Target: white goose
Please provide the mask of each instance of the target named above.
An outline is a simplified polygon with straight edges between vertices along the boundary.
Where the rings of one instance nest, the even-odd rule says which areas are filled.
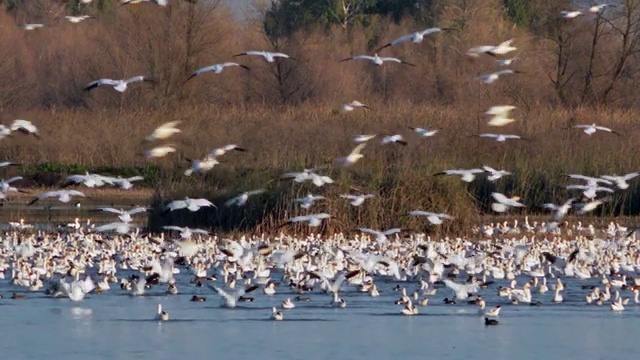
[[[492,117],[487,124],[490,126],[504,126],[510,124],[516,120],[509,116],[511,111],[517,107],[510,105],[500,105],[498,106],[493,106],[484,113],[487,115],[492,115]]]
[[[436,213],[418,210],[414,210],[409,213],[409,215],[414,216],[425,216],[430,223],[434,225],[438,225],[442,224],[445,220],[454,220],[454,217],[451,216],[445,213]]]
[[[492,84],[496,81],[502,76],[504,75],[517,74],[523,74],[523,72],[517,70],[505,69],[506,70],[501,70],[493,73],[485,74],[481,75],[480,78],[485,84]]]
[[[511,46],[515,39],[510,39],[499,44],[495,46],[489,45],[480,46],[471,48],[467,51],[467,55],[473,57],[477,57],[484,53],[494,56],[499,55],[503,55],[516,50],[518,48]]]
[[[456,175],[461,176],[461,180],[465,182],[471,182],[476,179],[476,174],[484,173],[485,171],[483,169],[479,169],[470,169],[466,170],[462,169],[455,169],[445,170],[441,172],[435,174],[432,176],[445,175]]]
[[[181,209],[187,209],[192,212],[195,212],[199,210],[204,207],[216,207],[212,202],[204,198],[194,199],[187,197],[186,196],[185,200],[175,200],[169,203],[165,208],[169,211],[173,211]]]
[[[582,125],[584,124],[572,126],[575,128],[582,129],[583,129],[584,133],[588,135],[591,135],[595,133],[599,130],[602,131],[607,132],[621,136],[621,134],[607,127],[601,126],[599,126],[594,123],[590,125]]]
[[[273,63],[276,59],[281,58],[290,58],[290,56],[284,53],[280,52],[276,52],[256,51],[249,51],[245,52],[234,55],[234,57],[245,56],[258,56],[262,57],[265,61],[269,63]]]
[[[250,70],[250,68],[244,65],[234,62],[226,62],[224,63],[216,64],[204,67],[197,70],[185,81],[185,83],[195,77],[204,73],[211,72],[217,74],[221,74],[226,67],[240,67],[246,70]]]
[[[358,108],[369,109],[369,106],[358,101],[354,100],[354,101],[345,104],[341,104],[339,110],[340,113],[344,113],[351,112]]]
[[[434,27],[414,32],[410,34],[402,36],[384,45],[375,51],[379,51],[385,48],[397,45],[406,42],[410,41],[414,44],[418,44],[422,42],[425,36],[447,30],[453,30],[449,28],[444,28]]]
[[[355,207],[357,207],[361,205],[365,202],[366,199],[370,199],[376,196],[372,194],[361,194],[357,195],[345,194],[341,194],[340,197],[349,200],[351,205]]]
[[[225,206],[228,207],[233,206],[240,207],[245,206],[248,201],[249,197],[252,196],[262,194],[267,190],[262,189],[258,189],[256,190],[248,191],[244,192],[237,196],[232,198],[225,202]]]
[[[382,66],[386,62],[392,62],[411,66],[415,66],[415,65],[393,57],[381,57],[376,54],[374,56],[366,55],[358,55],[347,58],[340,60],[342,62],[353,60],[366,60],[371,62],[377,66]]]
[[[163,140],[168,138],[173,135],[182,132],[176,126],[181,123],[180,119],[175,121],[167,122],[156,128],[150,135],[145,138],[148,141]]]
[[[140,75],[125,79],[117,80],[106,78],[101,79],[94,81],[90,83],[85,87],[85,91],[89,91],[100,86],[111,86],[117,91],[122,93],[127,90],[129,84],[137,83],[146,81],[147,82],[152,82],[152,80],[144,76]]]
[[[336,159],[336,162],[340,164],[345,167],[351,166],[364,157],[365,156],[361,153],[364,148],[366,145],[366,143],[360,143],[345,157],[343,157]]]
[[[84,193],[76,190],[54,190],[56,191],[51,191],[43,193],[39,195],[34,199],[28,203],[29,206],[32,205],[39,200],[46,198],[53,197],[51,198],[56,198],[61,202],[66,203],[70,202],[73,196],[86,197]]]

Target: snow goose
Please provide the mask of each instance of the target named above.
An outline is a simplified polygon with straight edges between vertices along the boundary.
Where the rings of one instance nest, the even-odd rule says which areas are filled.
[[[495,192],[491,193],[492,197],[497,201],[491,204],[492,209],[497,212],[505,212],[511,207],[525,207],[525,205],[517,201],[520,197],[512,197],[510,198],[501,193]]]
[[[83,21],[94,17],[87,15],[81,15],[79,16],[65,16],[64,18],[68,21],[72,23],[79,23]]]
[[[554,211],[553,218],[554,221],[559,221],[567,214],[576,198],[570,198],[564,203],[560,205],[558,205],[551,203],[547,203],[542,206],[543,208],[548,209]]]
[[[613,189],[601,186],[587,185],[577,185],[573,184],[575,185],[570,185],[566,186],[567,191],[568,190],[572,190],[574,189],[583,190],[583,194],[586,198],[590,199],[594,199],[597,195],[598,192],[603,192],[614,193]]]
[[[42,28],[46,27],[45,26],[45,24],[37,23],[25,23],[27,24],[23,24],[22,27],[25,30],[34,30]]]
[[[409,316],[415,315],[418,314],[418,308],[414,305],[413,304],[411,300],[409,300],[405,305],[401,313],[404,315]]]
[[[223,289],[210,285],[211,288],[217,292],[220,296],[222,301],[221,306],[229,308],[235,308],[239,299],[244,295],[248,293],[257,289],[258,287],[257,285],[253,285],[246,288],[240,288],[231,293],[228,292]]]
[[[250,196],[257,195],[265,193],[265,189],[258,189],[256,190],[248,191],[244,192],[237,196],[232,198],[225,202],[225,206],[228,207],[233,206],[240,207],[245,206]]]
[[[358,108],[369,109],[370,109],[368,105],[364,104],[359,101],[354,100],[352,102],[340,105],[339,112],[345,114],[343,113],[351,112]]]
[[[599,206],[603,204],[608,201],[609,201],[609,198],[601,198],[603,199],[598,199],[585,203],[581,204],[577,213],[581,215],[587,214],[586,213],[594,210]]]
[[[372,134],[360,134],[362,135],[357,135],[353,137],[354,142],[359,143],[365,143],[372,139],[376,137],[378,135]]]
[[[22,180],[23,178],[22,176],[18,176],[6,180],[2,179],[0,179],[0,193],[15,192],[29,193],[28,191],[21,189],[15,187],[10,185],[11,183]]]
[[[445,213],[436,213],[418,210],[414,210],[414,211],[409,212],[409,215],[414,216],[425,216],[430,223],[434,225],[438,225],[442,224],[445,220],[453,220],[455,219],[451,216]]]
[[[390,135],[384,136],[381,140],[381,144],[385,145],[386,144],[399,144],[403,146],[407,146],[408,144],[402,135],[398,134],[394,134],[396,135]]]
[[[173,135],[182,132],[176,126],[181,123],[180,119],[175,121],[167,122],[156,128],[150,135],[145,138],[145,140],[149,141],[162,140],[166,139]]]
[[[403,229],[399,228],[392,228],[385,231],[380,231],[367,228],[364,228],[360,227],[362,228],[357,228],[356,230],[373,235],[375,235],[376,239],[377,242],[381,243],[385,243],[388,241],[387,236],[399,233],[403,231]]]
[[[117,209],[109,207],[102,207],[97,209],[99,211],[112,213],[117,214],[119,219],[123,222],[127,223],[133,220],[131,216],[140,213],[146,212],[148,208],[140,207],[134,208],[130,210]]]
[[[169,319],[169,313],[163,310],[162,305],[160,304],[158,304],[157,308],[157,312],[155,318],[155,320],[162,321],[168,321]]]
[[[192,212],[196,212],[203,207],[216,207],[212,202],[206,199],[202,198],[198,199],[194,199],[187,197],[183,200],[175,200],[166,205],[166,209],[169,211],[173,211],[185,208]]]
[[[341,157],[336,159],[336,162],[340,164],[344,167],[346,167],[350,166],[354,164],[359,160],[365,156],[361,153],[364,148],[366,145],[366,143],[360,143],[345,157]]]
[[[511,123],[515,121],[515,119],[509,117],[511,111],[517,107],[510,105],[499,105],[497,106],[493,106],[484,113],[487,115],[492,115],[492,117],[487,124],[490,126],[504,126]]]
[[[127,234],[131,231],[132,225],[128,222],[112,222],[114,223],[110,223],[95,227],[94,231],[98,233],[105,232],[109,232],[113,231],[119,234]]]
[[[522,73],[524,72],[516,70],[506,69],[505,70],[501,70],[496,72],[481,75],[480,78],[485,84],[492,84],[497,81],[500,77],[504,75],[517,74],[524,74]]]
[[[480,46],[471,48],[467,51],[467,55],[473,57],[477,57],[484,53],[492,56],[503,55],[518,49],[512,45],[515,39],[510,39],[495,46],[489,45]]]
[[[283,314],[283,313],[279,311],[274,307],[272,307],[271,321],[272,320],[277,321],[281,321],[284,319]]]
[[[217,74],[221,74],[226,67],[240,67],[246,70],[250,70],[250,68],[244,65],[234,62],[226,62],[224,63],[216,64],[204,67],[197,70],[185,81],[185,83],[195,77],[204,73],[211,72]]]
[[[314,195],[310,193],[308,193],[305,197],[301,198],[298,198],[294,199],[295,202],[300,203],[300,207],[305,209],[309,209],[313,204],[315,201],[325,199],[325,197],[323,196]]]
[[[161,158],[166,156],[171,153],[173,153],[177,151],[175,147],[174,146],[169,144],[170,145],[161,145],[145,151],[145,155],[147,159]]]
[[[559,12],[562,18],[567,20],[574,19],[580,16],[582,16],[584,15],[582,11],[570,11],[564,10]]]
[[[409,128],[418,134],[422,137],[432,137],[442,129],[428,129],[417,127],[412,127],[410,126]]]
[[[255,51],[248,51],[246,52],[245,52],[233,55],[234,57],[245,56],[258,56],[262,57],[265,61],[269,63],[273,63],[275,61],[279,58],[291,58],[290,56],[284,53],[280,52]]]
[[[628,181],[640,175],[640,172],[633,172],[625,175],[620,176],[616,175],[605,175],[601,176],[601,178],[612,182],[615,183],[618,188],[623,190],[629,188],[629,186]]]
[[[112,178],[113,185],[114,185],[124,190],[129,190],[133,188],[133,182],[138,181],[143,181],[145,177],[139,176],[132,176],[134,177],[124,178],[120,177],[114,178]]]
[[[426,29],[417,31],[400,37],[382,46],[376,50],[378,52],[383,49],[410,41],[414,44],[418,44],[422,42],[425,36],[443,31],[450,30],[454,30],[450,28],[444,28],[434,27]]]
[[[286,300],[282,302],[282,305],[283,309],[291,309],[295,308],[295,304],[292,302],[290,298],[287,298]]]
[[[85,91],[89,91],[100,86],[111,86],[117,91],[122,93],[127,90],[129,84],[141,82],[152,82],[152,80],[144,76],[140,75],[125,79],[121,79],[117,80],[105,78],[94,81],[88,84],[84,89]]]
[[[452,281],[448,279],[444,279],[443,281],[447,287],[454,291],[458,300],[464,300],[468,298],[470,293],[477,293],[480,288],[479,284],[459,284]]]
[[[573,128],[582,129],[583,129],[584,133],[588,135],[591,135],[597,132],[598,130],[601,131],[607,132],[621,136],[621,134],[607,127],[601,126],[599,126],[594,123],[590,125],[581,124],[579,125],[574,125]]]
[[[415,65],[393,57],[381,57],[376,54],[374,56],[364,55],[358,55],[347,58],[345,58],[339,61],[342,62],[353,60],[366,60],[371,62],[377,66],[382,66],[386,62],[393,62],[397,63],[411,66],[415,66]]]
[[[32,205],[39,200],[50,197],[54,198],[58,198],[59,202],[68,203],[73,196],[77,196],[86,197],[82,192],[75,190],[56,190],[54,191],[50,191],[43,193],[39,195],[28,203],[29,206]]]
[[[483,165],[483,170],[490,174],[487,178],[490,181],[495,181],[507,175],[511,175],[512,173],[508,171],[502,170],[497,170],[485,165],[484,167]]]
[[[433,174],[433,176],[446,175],[456,175],[461,176],[461,180],[465,182],[471,182],[476,179],[476,174],[484,173],[485,171],[483,169],[479,169],[470,169],[466,170],[462,169],[455,169],[445,170],[441,172]]]
[[[34,125],[29,121],[27,120],[17,119],[12,122],[10,129],[13,132],[20,131],[28,135],[32,135],[36,137],[38,137],[38,130],[36,126]]]
[[[360,194],[356,195],[346,194],[341,194],[340,197],[349,200],[351,205],[355,207],[357,207],[361,205],[365,202],[366,199],[370,199],[376,196],[372,194]]]
[[[475,135],[481,138],[488,138],[493,139],[498,142],[506,142],[506,141],[511,139],[516,140],[525,140],[525,139],[518,135],[508,134],[499,134],[487,133],[483,133],[481,134]]]
[[[287,220],[282,226],[295,223],[304,222],[308,223],[308,226],[312,227],[316,227],[321,226],[322,220],[329,219],[331,215],[324,213],[319,213],[317,214],[311,214],[300,216],[293,217]]]

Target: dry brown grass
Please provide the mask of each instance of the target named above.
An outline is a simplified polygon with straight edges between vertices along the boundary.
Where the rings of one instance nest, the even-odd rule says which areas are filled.
[[[0,57],[0,118],[4,124],[15,118],[29,119],[41,128],[41,139],[18,136],[0,141],[3,157],[29,165],[46,163],[81,164],[89,168],[158,165],[162,172],[148,183],[154,188],[154,203],[187,195],[213,197],[219,205],[236,192],[264,186],[271,191],[243,210],[209,211],[187,220],[154,213],[151,224],[173,221],[211,227],[272,229],[288,216],[299,213],[291,200],[313,190],[329,197],[316,209],[336,215],[330,226],[341,231],[362,225],[377,228],[392,226],[424,227],[423,221],[406,217],[406,212],[416,209],[447,211],[459,219],[448,229],[464,229],[486,210],[489,193],[494,190],[521,196],[535,213],[539,204],[567,198],[565,173],[597,174],[634,172],[639,165],[635,159],[638,113],[626,94],[638,84],[626,77],[614,91],[616,100],[605,106],[588,105],[563,108],[549,79],[555,65],[554,43],[513,26],[505,18],[498,1],[489,1],[481,7],[471,2],[444,8],[437,21],[444,26],[457,23],[461,30],[436,35],[417,46],[410,44],[383,50],[384,55],[397,56],[418,66],[410,67],[390,65],[380,68],[357,62],[338,62],[342,57],[371,52],[375,47],[412,29],[424,27],[409,20],[397,24],[380,17],[368,28],[347,37],[341,28],[296,34],[288,39],[267,39],[258,23],[238,24],[221,5],[214,10],[186,5],[164,10],[152,7],[120,8],[110,15],[76,25],[50,19],[52,27],[32,32],[21,31],[12,17],[0,12],[0,46],[7,50]],[[463,54],[469,47],[500,42],[514,37],[522,58],[515,66],[526,74],[507,77],[490,86],[481,83],[476,75],[497,70],[494,57],[472,60]],[[184,80],[199,67],[233,59],[232,55],[250,49],[280,50],[298,59],[273,65],[256,58],[235,59],[251,67],[249,73],[237,68],[200,76],[184,84]],[[408,147],[382,146],[375,140],[364,149],[365,159],[348,170],[336,168],[333,159],[347,154],[352,148],[351,136],[362,133],[402,133],[410,140]],[[178,146],[180,153],[149,162],[140,154],[152,145],[141,140],[159,124],[180,119],[183,133],[170,141]],[[189,158],[200,158],[214,147],[237,142],[249,150],[247,154],[230,154],[210,175],[187,178],[181,175]],[[442,169],[486,166],[510,170],[515,174],[494,184],[481,180],[468,186],[456,178],[431,177]],[[276,181],[282,172],[318,165],[338,183],[323,190]],[[156,83],[133,86],[123,95],[109,89],[97,89],[88,94],[81,90],[89,81],[102,77],[123,78],[140,73],[154,76]],[[483,111],[496,104],[515,104],[517,122],[499,130],[487,127]],[[580,69],[588,59],[589,41],[584,25],[579,23],[567,32],[574,34],[572,69]],[[604,211],[608,214],[638,214],[640,207],[630,200],[639,190],[634,184]],[[377,196],[360,209],[353,209],[337,196],[355,186]],[[531,141],[499,143],[470,136],[482,132],[518,133]],[[598,133],[589,138],[571,125],[595,122],[614,128],[624,136]],[[341,115],[331,114],[338,104],[356,99],[369,104],[373,110]],[[419,139],[407,126],[439,127],[443,130],[434,138]],[[598,73],[609,72],[608,57],[601,55]],[[568,84],[567,92],[573,91],[579,98],[580,82]],[[608,38],[606,50],[613,53],[618,40]]]

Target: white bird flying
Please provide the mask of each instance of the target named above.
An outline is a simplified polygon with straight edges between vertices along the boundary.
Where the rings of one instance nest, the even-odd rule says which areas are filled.
[[[150,135],[145,138],[145,140],[149,141],[162,140],[166,139],[173,135],[181,132],[181,130],[175,127],[181,123],[178,119],[177,121],[168,122],[156,128]]]
[[[629,186],[628,181],[640,175],[640,172],[633,172],[625,175],[620,176],[616,175],[604,175],[600,177],[603,179],[608,180],[616,184],[616,186],[620,189],[624,189],[622,190],[629,188]]]
[[[384,243],[388,241],[387,236],[399,233],[403,231],[403,229],[399,228],[395,228],[389,229],[385,231],[380,231],[367,228],[359,228],[355,229],[358,230],[362,232],[370,234],[375,235],[376,239],[376,241],[380,243]]]
[[[445,220],[454,220],[454,217],[451,216],[445,213],[436,213],[418,210],[414,210],[409,213],[409,215],[414,216],[422,216],[426,217],[429,222],[434,225],[438,225],[442,224]]]
[[[243,148],[235,144],[229,144],[215,149],[209,153],[210,158],[211,157],[219,157],[225,154],[230,151],[246,152],[246,149]]]
[[[331,217],[331,215],[324,213],[319,213],[317,214],[312,214],[294,217],[287,220],[282,226],[289,224],[301,222],[307,222],[310,227],[317,227],[321,225],[322,221]]]
[[[353,111],[358,108],[369,109],[369,106],[358,101],[354,100],[354,101],[345,104],[341,104],[339,110],[340,113],[345,113]]]
[[[496,212],[505,212],[511,207],[525,207],[525,205],[519,202],[518,203],[519,197],[512,197],[510,198],[501,193],[494,192],[490,195],[497,201],[491,204],[492,209]]]
[[[99,187],[103,186],[107,184],[113,185],[112,178],[98,174],[91,174],[87,172],[84,174],[76,174],[67,176],[67,182],[64,186],[66,187],[72,184],[81,184],[87,187],[92,188]]]
[[[169,203],[165,208],[169,211],[173,211],[185,208],[192,212],[195,212],[199,210],[203,207],[216,207],[212,202],[206,199],[202,198],[198,199],[193,199],[186,196],[185,200],[175,200]]]
[[[163,226],[162,228],[166,230],[171,230],[178,231],[182,239],[190,239],[193,234],[199,234],[208,235],[209,233],[208,231],[201,229],[192,229],[188,227],[170,226]]]
[[[38,130],[36,126],[34,125],[29,121],[28,120],[16,119],[16,121],[15,119],[9,129],[13,132],[20,131],[29,135],[33,135],[37,137],[38,137]]]
[[[579,206],[578,214],[582,215],[594,210],[601,205],[610,200],[608,199],[610,198],[603,198],[601,199],[593,200],[587,203],[585,203]]]
[[[43,193],[39,195],[34,199],[27,205],[32,205],[39,200],[46,198],[53,197],[64,203],[71,201],[72,196],[77,196],[86,197],[82,192],[75,190],[54,190],[56,191],[51,191]]]
[[[261,194],[265,192],[265,190],[263,189],[258,189],[256,190],[248,191],[244,192],[237,196],[233,198],[232,198],[225,202],[225,206],[229,207],[232,206],[242,207],[242,206],[246,205],[247,202],[250,196]]]
[[[482,138],[488,138],[493,139],[498,142],[507,142],[505,141],[511,139],[518,140],[525,140],[525,139],[518,135],[508,134],[500,134],[486,133],[482,133],[482,134],[475,135]]]
[[[93,16],[85,15],[81,15],[79,16],[65,16],[65,19],[70,22],[73,23],[79,23],[87,19],[93,18],[91,17]]]
[[[136,76],[126,79],[117,80],[105,78],[94,81],[88,84],[85,88],[86,91],[89,91],[100,86],[111,86],[117,91],[122,93],[127,90],[129,84],[131,84],[145,81],[150,82],[153,80],[141,75],[140,76]]]
[[[0,180],[0,193],[14,192],[18,192],[29,193],[25,190],[23,190],[10,185],[12,183],[23,179],[22,175],[5,180],[3,179]]]
[[[611,4],[597,4],[599,5],[594,5],[589,8],[589,12],[595,14],[601,13],[601,12],[605,10],[606,7],[615,7],[615,5]]]
[[[572,11],[562,10],[564,11],[560,11],[560,15],[561,15],[563,19],[567,19],[567,20],[576,18],[583,15],[582,11]]]
[[[216,165],[220,164],[216,157],[206,156],[203,160],[197,159],[186,159],[191,162],[191,167],[187,169],[183,172],[185,176],[191,176],[194,172],[205,173],[213,169]]]
[[[363,143],[367,142],[372,139],[376,137],[378,135],[372,134],[361,134],[363,135],[358,135],[354,136],[354,142],[359,143]]]
[[[510,39],[499,44],[495,46],[489,45],[475,47],[471,48],[467,51],[467,55],[473,57],[477,57],[484,53],[494,56],[500,55],[504,55],[510,52],[517,50],[512,44],[515,39]]]
[[[369,199],[374,197],[374,195],[372,194],[361,194],[357,195],[345,194],[341,194],[340,197],[349,200],[351,205],[357,207],[363,204],[366,199]]]
[[[281,58],[290,58],[290,56],[286,54],[279,52],[254,51],[249,51],[245,52],[234,55],[234,57],[245,56],[261,56],[265,61],[269,63],[273,63],[276,59]]]
[[[503,126],[511,123],[515,121],[515,119],[509,117],[509,113],[517,107],[510,105],[501,105],[499,106],[493,106],[484,113],[487,115],[492,115],[492,117],[487,124],[491,126]]]
[[[397,45],[405,42],[410,41],[415,44],[421,43],[424,39],[425,36],[447,30],[453,30],[449,28],[445,28],[433,27],[435,28],[430,28],[422,30],[406,35],[405,35],[390,42],[377,49],[376,51],[379,51],[385,48]]]
[[[22,26],[24,30],[34,30],[39,29],[45,27],[45,25],[44,24],[34,23],[30,23],[28,24],[23,24],[23,26]]]
[[[459,284],[452,281],[448,279],[444,279],[443,281],[447,287],[453,290],[456,294],[456,298],[460,300],[464,300],[468,298],[470,293],[477,293],[480,288],[480,284]]]
[[[487,178],[489,181],[495,181],[507,175],[511,175],[512,173],[508,171],[502,170],[497,170],[485,165],[483,168],[489,175]]]
[[[170,145],[161,145],[145,151],[145,155],[147,159],[161,158],[164,157],[169,154],[177,151],[173,145],[168,144]]]
[[[320,200],[326,198],[323,196],[317,196],[310,193],[308,193],[305,197],[301,198],[297,198],[293,201],[300,203],[300,207],[305,208],[303,209],[308,209],[312,206],[315,201]]]
[[[128,223],[133,220],[131,216],[140,213],[146,212],[148,208],[141,207],[137,207],[129,210],[117,209],[109,207],[104,207],[96,209],[103,212],[107,212],[111,213],[118,214],[118,218],[123,222]]]
[[[354,164],[359,160],[365,156],[360,152],[365,148],[366,144],[367,143],[359,143],[351,152],[346,157],[342,157],[335,160],[343,166],[346,167],[350,166]]]
[[[104,232],[109,232],[113,231],[119,234],[127,234],[131,231],[132,225],[132,224],[128,222],[124,222],[120,221],[121,222],[114,222],[95,227],[94,231],[99,233]]]
[[[500,76],[512,74],[522,74],[523,72],[517,70],[505,69],[506,70],[502,70],[492,73],[491,73],[480,75],[480,79],[486,84],[491,84],[498,80]]]
[[[204,67],[197,70],[184,82],[186,82],[190,80],[195,77],[204,73],[211,72],[218,74],[222,73],[226,67],[240,67],[246,70],[250,70],[250,68],[244,65],[234,62],[226,62],[224,63],[216,64],[209,66]]]
[[[585,185],[569,185],[565,188],[568,190],[573,190],[575,189],[579,190],[583,190],[583,194],[586,198],[590,199],[594,199],[597,195],[598,192],[603,192],[614,193],[613,189],[601,186],[590,184]]]
[[[221,306],[229,308],[235,308],[239,299],[245,294],[255,290],[258,288],[258,285],[253,285],[246,288],[240,288],[236,290],[232,293],[228,293],[228,292],[222,289],[215,286],[209,286],[214,290],[221,296],[222,302]]]
[[[598,126],[594,123],[590,125],[575,125],[574,128],[576,128],[585,129],[583,130],[587,135],[591,135],[597,132],[598,130],[607,132],[615,134],[621,136],[621,134],[612,130],[610,128],[602,126]]]
[[[499,66],[508,66],[512,65],[515,61],[519,59],[519,58],[517,55],[516,57],[505,59],[497,59],[496,62],[497,62]]]
[[[417,127],[411,127],[411,126],[408,128],[414,131],[422,137],[431,137],[433,136],[441,130],[442,129],[428,129]]]
[[[133,182],[138,181],[143,181],[145,177],[139,176],[132,176],[134,177],[125,178],[119,177],[115,178],[111,178],[113,185],[114,185],[124,190],[129,190],[134,187],[133,186]]]
[[[470,169],[466,170],[462,169],[455,169],[445,170],[441,172],[433,174],[433,176],[446,175],[456,175],[461,176],[461,180],[465,182],[472,182],[476,178],[476,174],[484,173],[485,171],[484,169]]]
[[[576,199],[575,198],[571,198],[561,205],[557,205],[552,203],[547,203],[543,205],[543,208],[548,209],[554,211],[554,213],[552,219],[555,221],[560,221],[567,214],[570,209],[572,204]]]
[[[382,66],[386,62],[393,62],[397,63],[411,66],[415,66],[415,65],[393,57],[381,57],[376,54],[374,56],[364,55],[359,55],[347,58],[340,60],[340,62],[348,61],[353,60],[364,60],[371,61],[374,65],[378,66]]]
[[[394,134],[396,135],[390,135],[384,136],[381,140],[381,144],[394,144],[392,143],[399,144],[405,146],[409,145],[408,144],[405,140],[403,136],[399,134]]]

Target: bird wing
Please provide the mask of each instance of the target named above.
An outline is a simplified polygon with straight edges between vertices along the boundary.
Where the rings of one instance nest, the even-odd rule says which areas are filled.
[[[413,32],[412,34],[405,35],[398,38],[392,41],[388,44],[380,48],[381,49],[390,46],[394,46],[400,44],[409,40],[414,36]]]
[[[177,200],[173,201],[167,205],[167,208],[171,211],[179,209],[185,208],[187,205],[186,201],[182,200]]]
[[[354,148],[349,155],[350,156],[352,156],[360,154],[363,148],[364,149],[366,147],[366,143],[361,143]]]
[[[430,216],[435,214],[433,213],[420,210],[409,211],[409,215],[416,216]]]
[[[224,298],[229,302],[235,301],[236,299],[238,297],[242,295],[243,294],[238,295],[237,297],[235,296],[228,293],[224,290],[215,286],[210,285],[211,288],[217,292],[217,294]],[[240,289],[237,291],[243,290],[245,289]]]
[[[390,235],[398,233],[402,231],[404,229],[398,228],[391,228],[393,229],[389,229],[383,232],[384,235]]]
[[[214,204],[210,201],[206,199],[202,198],[203,199],[192,199],[193,203],[194,203],[198,206],[213,206]]]
[[[177,231],[182,232],[186,230],[186,228],[181,227],[171,225],[173,226],[163,226],[162,228],[166,230],[173,230]]]
[[[310,218],[310,216],[306,216],[305,215],[301,216],[298,216],[291,218],[286,221],[289,223],[294,223],[308,221]]]
[[[145,80],[145,77],[141,75],[139,76],[135,76],[130,78],[126,80],[125,79],[125,83],[129,84],[130,83],[141,82]]]
[[[378,236],[382,235],[384,234],[379,231],[373,230],[374,229],[364,228],[358,228],[356,229],[362,232],[367,233]]]
[[[98,210],[105,212],[115,213],[118,214],[122,215],[124,212],[125,211],[113,208],[106,207],[104,208],[98,208]]]
[[[88,84],[84,89],[84,90],[88,91],[93,89],[99,86],[105,85],[109,85],[114,86],[118,84],[117,81],[110,79],[99,79]]]
[[[8,185],[9,184],[16,181],[22,180],[24,178],[21,176],[17,176],[12,178],[11,178],[5,181]]]
[[[147,210],[147,208],[142,207],[138,207],[128,211],[129,215],[133,215],[139,213],[146,212]]]
[[[67,194],[74,196],[78,196],[85,197],[87,196],[83,193],[77,190],[65,190]]]

